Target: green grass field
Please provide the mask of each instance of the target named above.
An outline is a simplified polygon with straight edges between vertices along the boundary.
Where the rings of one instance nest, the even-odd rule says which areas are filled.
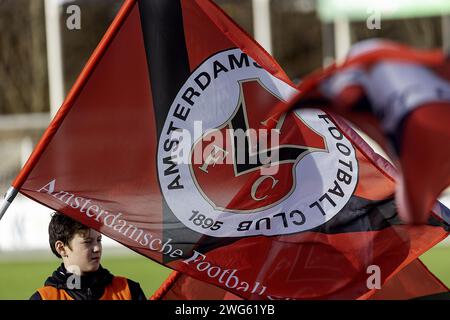
[[[46,256],[46,258],[35,258],[32,260],[10,260],[0,261],[0,300],[28,299],[33,294],[38,287],[41,287],[47,277],[59,264],[59,260]],[[142,288],[149,298],[172,271],[159,265],[137,254],[122,256],[107,256],[102,259],[102,264],[114,274],[124,276],[140,283]],[[435,275],[448,286],[450,286],[450,247],[435,247],[422,256],[422,260]]]
[[[29,261],[21,259],[20,261],[0,261],[0,300],[6,300],[27,299],[35,292],[37,288],[42,287],[47,277],[59,266],[60,262],[57,258],[46,257],[45,259]],[[153,293],[169,275],[171,270],[137,254],[120,257],[106,257],[102,258],[102,265],[114,274],[124,276],[135,281],[139,282],[146,296],[150,297]]]

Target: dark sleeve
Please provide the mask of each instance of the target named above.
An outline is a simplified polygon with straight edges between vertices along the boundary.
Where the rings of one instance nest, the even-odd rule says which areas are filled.
[[[140,286],[140,284],[129,279],[127,279],[129,288],[130,289],[131,297],[132,300],[148,300],[145,295],[143,291]]]
[[[42,300],[41,296],[37,290],[29,299],[30,300]]]

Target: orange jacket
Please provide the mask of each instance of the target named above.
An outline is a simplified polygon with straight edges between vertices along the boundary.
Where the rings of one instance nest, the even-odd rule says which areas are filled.
[[[117,277],[115,276],[110,284],[106,286],[103,294],[100,300],[130,300],[132,299],[127,279],[123,277]],[[37,290],[40,295],[42,300],[75,300],[63,289],[58,289],[54,287],[50,286],[46,286]]]

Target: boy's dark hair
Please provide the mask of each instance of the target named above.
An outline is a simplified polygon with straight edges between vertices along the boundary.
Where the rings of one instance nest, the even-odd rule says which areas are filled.
[[[59,258],[61,258],[60,254],[56,250],[55,245],[56,241],[61,241],[70,248],[69,241],[73,238],[75,234],[84,232],[84,231],[89,229],[88,227],[59,212],[54,212],[50,221],[48,230],[49,234],[49,241],[50,247],[53,253]]]

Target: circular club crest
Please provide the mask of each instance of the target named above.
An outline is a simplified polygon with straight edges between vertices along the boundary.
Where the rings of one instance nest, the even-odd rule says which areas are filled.
[[[353,146],[324,112],[317,110],[298,110],[274,119],[267,118],[274,105],[280,101],[286,101],[297,91],[267,72],[238,48],[218,53],[205,61],[191,75],[179,92],[170,109],[160,137],[158,149],[158,171],[162,192],[169,207],[180,221],[189,228],[200,233],[218,237],[237,237],[259,235],[276,235],[296,233],[320,226],[336,215],[347,203],[356,187],[358,175],[358,164]]]

